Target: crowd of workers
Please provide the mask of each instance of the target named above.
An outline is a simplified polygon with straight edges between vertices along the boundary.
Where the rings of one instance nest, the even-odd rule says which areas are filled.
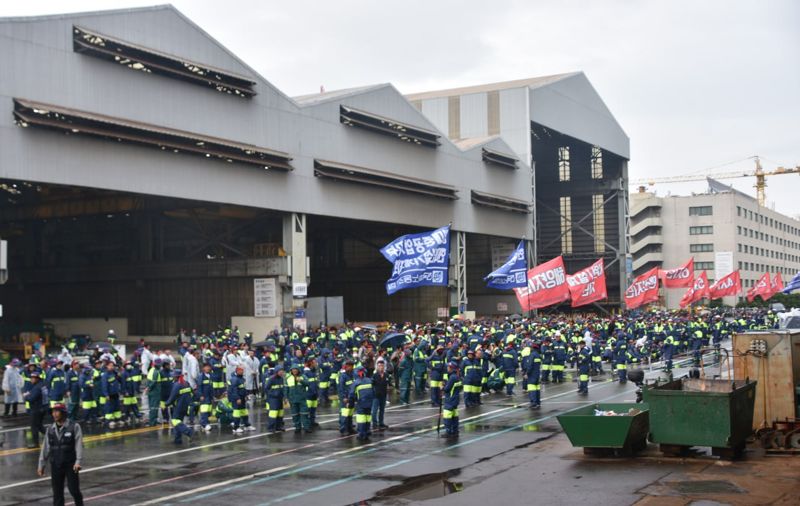
[[[169,350],[154,350],[143,341],[129,358],[119,356],[113,346],[95,347],[87,362],[73,358],[67,346],[58,357],[45,359],[35,355],[24,365],[15,358],[4,374],[5,416],[16,416],[18,404],[24,402],[31,419],[32,444],[37,447],[47,409],[63,403],[69,421],[114,427],[127,425],[170,423],[177,444],[196,430],[211,431],[213,422],[237,434],[258,429],[250,423],[249,411],[262,405],[267,417],[266,431],[285,431],[284,416],[288,408],[296,432],[312,432],[317,425],[316,407],[338,403],[340,432],[368,440],[372,431],[385,429],[384,412],[390,387],[398,391],[400,404],[409,404],[412,389],[419,397],[429,392],[431,404],[440,408],[446,436],[458,436],[458,408],[462,399],[466,408],[481,404],[481,394],[493,392],[514,395],[518,382],[532,409],[541,407],[541,384],[566,382],[565,371],[573,366],[579,393],[587,393],[590,376],[604,373],[607,366],[617,381],[626,382],[628,367],[660,360],[665,371],[671,371],[675,355],[688,352],[698,362],[701,348],[717,346],[733,331],[776,327],[777,315],[761,310],[730,310],[696,315],[679,312],[642,313],[615,317],[555,315],[526,319],[440,322],[436,324],[402,324],[383,329],[346,325],[303,332],[299,329],[276,331],[258,343],[232,327],[205,334],[180,332],[175,357]]]

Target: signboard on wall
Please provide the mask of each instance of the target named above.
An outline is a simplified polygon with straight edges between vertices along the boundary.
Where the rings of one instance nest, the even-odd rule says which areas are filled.
[[[498,302],[496,307],[498,312],[507,312],[508,310],[508,303],[506,302]]]
[[[305,331],[307,330],[307,319],[305,318],[294,318],[293,321],[293,325],[292,323],[293,328],[298,329]]]
[[[307,297],[308,290],[307,287],[307,283],[293,283],[293,298],[303,298]]]
[[[277,314],[277,295],[276,282],[275,278],[254,278],[254,317],[275,317]]]
[[[714,265],[715,269],[715,280],[719,280],[734,271],[733,258],[733,251],[720,251],[715,253],[715,261]]]
[[[437,317],[440,318],[445,318],[449,316],[449,308],[445,307],[441,307],[437,308]]]
[[[495,271],[505,264],[509,257],[516,250],[516,244],[512,243],[496,243],[491,245],[491,251],[492,271]]]

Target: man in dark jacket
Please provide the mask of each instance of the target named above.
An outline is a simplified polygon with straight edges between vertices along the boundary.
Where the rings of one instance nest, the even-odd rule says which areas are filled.
[[[176,370],[171,373],[174,380],[170,395],[166,401],[166,405],[171,409],[171,417],[170,422],[174,435],[174,444],[181,444],[182,440],[182,435],[186,435],[191,441],[194,431],[183,423],[186,416],[193,398],[193,392],[191,387],[185,380],[182,375],[180,370]]]
[[[384,416],[386,403],[388,392],[388,387],[390,380],[389,375],[386,371],[386,361],[382,358],[378,358],[376,362],[376,368],[372,378],[373,393],[374,397],[371,411],[372,425],[372,429],[386,429],[389,427],[384,424]]]
[[[38,370],[34,370],[30,375],[30,387],[23,395],[26,402],[30,407],[31,432],[33,443],[32,448],[39,447],[39,433],[46,433],[43,424],[43,419],[45,415],[44,404],[46,401],[46,396],[43,391],[43,386],[41,382],[41,374]]]
[[[65,481],[76,506],[83,506],[83,497],[80,490],[78,473],[81,468],[83,446],[81,426],[75,422],[67,419],[67,407],[62,403],[58,403],[53,406],[52,411],[54,422],[46,432],[38,463],[37,474],[44,477],[46,462],[51,464],[51,482],[54,505],[65,505],[64,486]]]

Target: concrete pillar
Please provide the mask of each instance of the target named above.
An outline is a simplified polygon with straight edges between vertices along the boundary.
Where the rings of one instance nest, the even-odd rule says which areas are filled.
[[[631,260],[630,253],[630,217],[628,193],[628,172],[627,161],[623,160],[621,170],[620,187],[617,201],[618,205],[619,243],[617,256],[620,268],[620,296],[621,306],[624,310],[624,294],[629,284],[631,274],[627,270]]]
[[[451,307],[457,307],[459,314],[467,310],[467,287],[466,264],[466,236],[465,232],[451,231],[450,246],[451,250],[450,257],[450,281],[449,286],[451,287],[450,300]]]
[[[293,287],[307,285],[311,282],[309,276],[310,271],[307,256],[306,215],[297,213],[286,213],[283,218],[283,233],[282,246],[288,256],[287,281],[283,287],[283,306],[284,316],[291,320],[294,308],[304,307],[305,298],[293,298]]]

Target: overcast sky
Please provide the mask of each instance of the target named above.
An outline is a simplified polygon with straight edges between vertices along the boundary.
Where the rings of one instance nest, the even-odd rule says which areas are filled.
[[[800,0],[636,0],[534,1],[406,0],[402,2],[341,0],[236,1],[176,0],[172,4],[290,96],[317,92],[322,84],[328,90],[390,81],[404,93],[583,70],[631,139],[630,178],[753,169],[749,156],[761,155],[765,169],[800,165]],[[71,0],[0,3],[0,16],[35,15],[149,5],[152,1]],[[800,215],[800,174],[768,178],[767,198],[782,213]],[[705,183],[659,185],[658,194],[704,191]],[[753,178],[725,180],[752,195]]]

